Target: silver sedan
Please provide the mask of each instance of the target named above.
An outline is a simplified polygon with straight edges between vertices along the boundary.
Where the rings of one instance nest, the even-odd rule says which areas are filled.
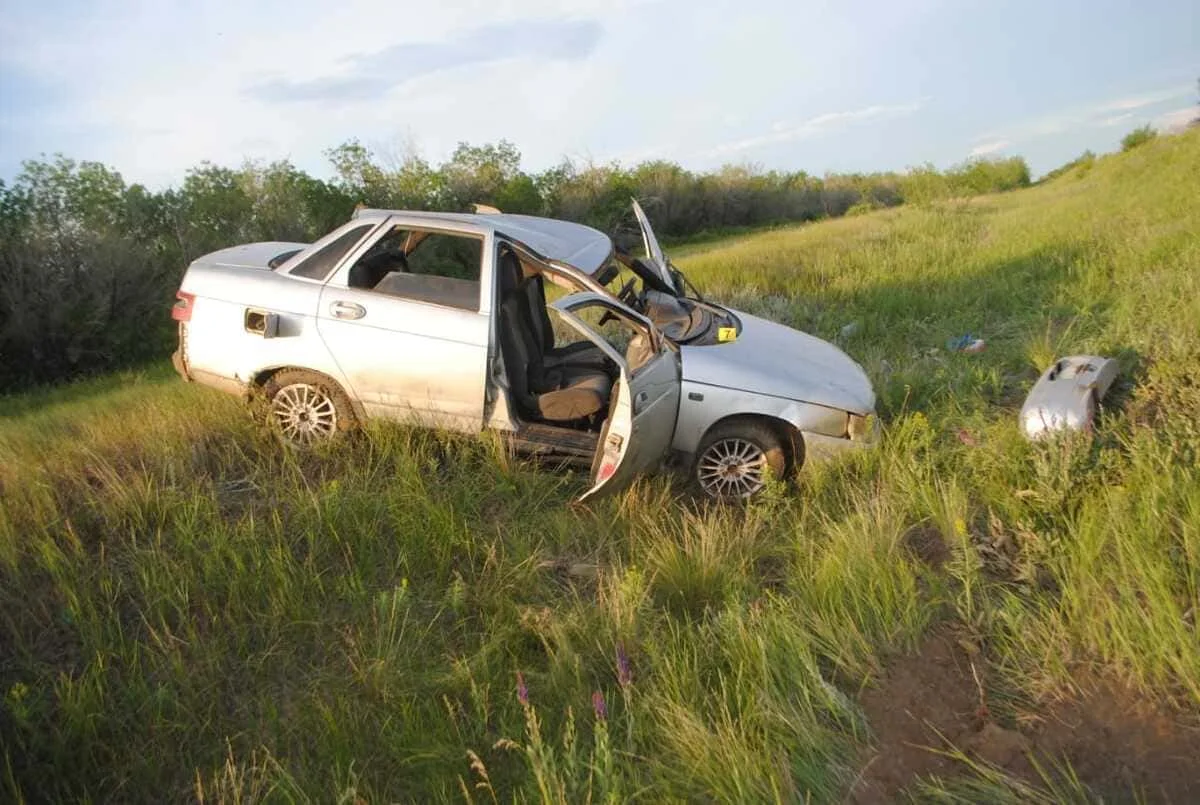
[[[470,432],[498,429],[520,450],[589,465],[592,478],[583,498],[622,486],[639,473],[670,465],[684,467],[701,490],[716,498],[746,498],[762,490],[771,476],[784,477],[810,460],[873,441],[875,394],[862,368],[834,346],[811,335],[705,300],[665,256],[640,205],[634,203],[646,255],[637,257],[616,248],[608,236],[583,224],[483,210],[470,214],[359,209],[350,221],[313,244],[271,242],[232,247],[197,259],[186,271],[172,314],[180,325],[175,367],[184,378],[243,395],[265,395],[268,422],[289,442],[305,444],[335,436],[375,417]]]

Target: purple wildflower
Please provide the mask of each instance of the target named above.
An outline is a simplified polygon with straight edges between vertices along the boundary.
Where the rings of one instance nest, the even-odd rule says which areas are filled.
[[[597,689],[592,695],[592,702],[595,715],[597,720],[602,722],[607,720],[608,714],[605,700],[602,693]]]
[[[616,659],[618,678],[618,682],[622,688],[628,688],[632,683],[632,675],[629,658],[622,643],[618,643],[616,647]]]
[[[527,706],[529,703],[529,692],[522,672],[517,671],[516,675],[517,685],[517,698],[520,703]]]

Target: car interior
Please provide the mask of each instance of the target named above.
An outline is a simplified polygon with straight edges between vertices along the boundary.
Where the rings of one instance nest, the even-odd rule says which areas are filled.
[[[397,227],[380,238],[349,270],[348,286],[412,300],[432,303],[467,310],[478,310],[479,305],[482,240],[472,236],[417,230],[407,230]]]
[[[503,246],[497,263],[499,299],[498,335],[514,413],[524,420],[586,430],[597,430],[605,418],[611,393],[618,374],[617,368],[598,347],[586,340],[556,348],[552,323],[546,307],[543,275],[535,272],[527,277],[517,254]]]

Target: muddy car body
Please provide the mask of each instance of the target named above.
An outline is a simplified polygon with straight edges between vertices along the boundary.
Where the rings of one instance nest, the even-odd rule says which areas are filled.
[[[487,212],[468,214],[365,210],[315,244],[261,243],[233,247],[198,258],[187,269],[173,314],[180,326],[175,366],[184,378],[240,394],[265,393],[268,419],[288,440],[303,443],[335,435],[371,417],[381,417],[470,432],[491,428],[505,433],[520,450],[584,462],[591,466],[590,494],[618,487],[669,458],[687,469],[703,490],[714,497],[747,497],[762,488],[769,472],[783,474],[820,455],[870,442],[875,394],[863,370],[840,350],[810,335],[703,300],[665,257],[641,208],[635,204],[647,255],[638,258],[617,249],[607,235],[583,225],[543,218]]]

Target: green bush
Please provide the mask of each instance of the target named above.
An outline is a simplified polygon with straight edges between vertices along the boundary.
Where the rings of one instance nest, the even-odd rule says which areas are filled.
[[[166,356],[173,349],[174,329],[168,313],[186,264],[196,256],[237,243],[270,240],[311,241],[348,218],[354,203],[342,189],[313,178],[286,162],[263,165],[249,163],[236,170],[205,163],[189,172],[180,188],[154,193],[139,185],[127,185],[121,175],[98,163],[73,161],[58,155],[53,161],[28,161],[12,186],[0,185],[0,272],[6,279],[0,287],[0,388],[10,388],[110,370]]]
[[[314,178],[286,161],[226,167],[204,162],[189,171],[180,186],[155,193],[98,163],[77,163],[64,157],[28,162],[12,186],[0,185],[0,268],[7,280],[0,294],[0,385],[10,387],[108,370],[170,353],[174,331],[167,313],[186,264],[198,256],[233,244],[272,240],[309,243],[347,219],[357,203],[386,209],[469,210],[473,203],[491,204],[507,212],[542,215],[586,223],[610,234],[632,249],[641,239],[628,202],[632,196],[643,201],[661,237],[670,238],[864,213],[901,204],[1007,190],[1029,184],[1029,170],[1021,158],[975,161],[940,172],[928,165],[906,173],[830,174],[818,179],[804,172],[767,171],[753,164],[729,165],[708,173],[696,173],[663,159],[631,166],[567,162],[534,175],[521,170],[519,149],[507,141],[479,146],[461,142],[447,161],[436,167],[413,153],[383,160],[356,139],[325,152],[335,176],[332,182]]]
[[[946,174],[955,196],[964,196],[1006,191],[1030,186],[1030,172],[1027,164],[1021,156],[1001,159],[976,159],[950,169]]]
[[[1121,139],[1121,148],[1123,152],[1127,152],[1148,142],[1149,142],[1157,137],[1157,133],[1151,126],[1147,124],[1130,132]]]
[[[1049,172],[1042,177],[1038,182],[1046,182],[1071,172],[1077,178],[1084,176],[1091,170],[1096,161],[1096,156],[1093,151],[1087,150],[1077,158]]]

